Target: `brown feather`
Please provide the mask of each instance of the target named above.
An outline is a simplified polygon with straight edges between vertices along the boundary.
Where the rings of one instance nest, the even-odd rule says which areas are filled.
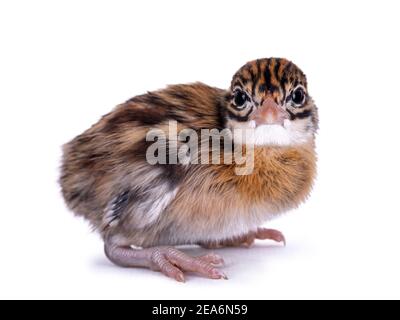
[[[137,96],[118,106],[111,112],[101,118],[99,122],[64,146],[64,152],[60,182],[66,203],[75,214],[83,216],[105,237],[111,237],[117,244],[149,247],[158,245],[197,243],[203,241],[224,239],[242,235],[276,215],[296,207],[308,197],[314,179],[316,158],[313,139],[300,146],[273,146],[257,147],[254,151],[254,170],[252,174],[240,176],[235,173],[238,164],[167,165],[163,166],[158,165],[152,166],[146,162],[145,155],[149,143],[144,140],[148,130],[156,128],[166,130],[168,120],[178,121],[178,129],[190,128],[198,131],[204,128],[221,130],[226,127],[228,109],[237,115],[230,103],[231,91],[211,87],[201,83],[194,84],[169,86],[165,89]],[[260,86],[284,87],[274,92],[269,92],[267,87],[265,94],[270,94],[278,101],[291,88],[294,78],[307,86],[305,76],[297,67],[287,60],[264,59],[248,63],[235,74],[231,84],[240,83],[252,93],[256,102],[261,97],[257,97]],[[145,225],[135,203],[170,189],[178,190],[175,197],[155,220]],[[114,200],[119,206],[122,200],[128,209],[119,216],[115,225],[106,219],[108,209]],[[316,108],[311,101],[305,109],[310,108],[314,125],[316,130],[318,119]],[[266,67],[271,77],[266,79]],[[121,198],[120,194],[129,195]]]

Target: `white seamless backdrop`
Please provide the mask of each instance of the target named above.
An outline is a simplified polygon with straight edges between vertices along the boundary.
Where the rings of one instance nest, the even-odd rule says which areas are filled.
[[[398,1],[210,1],[90,1],[17,0],[0,2],[0,173],[1,216],[0,221],[0,298],[124,298],[128,299],[169,298],[249,298],[261,299],[300,298],[400,298],[399,133],[400,106],[398,92],[400,68]],[[301,67],[308,77],[310,91],[320,109],[320,129],[317,140],[319,158],[317,179],[312,195],[306,204],[267,224],[284,232],[288,242],[286,248],[267,242],[259,242],[252,249],[226,249],[216,250],[228,261],[224,270],[231,280],[216,281],[190,276],[184,285],[147,270],[117,268],[105,259],[101,241],[82,220],[76,218],[65,208],[57,183],[62,145],[90,126],[117,104],[137,94],[170,84],[200,81],[226,89],[235,70],[249,60],[271,56],[289,58]],[[190,252],[197,254],[204,251],[193,247]]]

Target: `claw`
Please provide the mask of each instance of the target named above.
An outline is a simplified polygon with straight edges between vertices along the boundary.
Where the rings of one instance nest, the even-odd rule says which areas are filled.
[[[254,243],[255,239],[262,240],[267,240],[267,239],[282,243],[286,247],[286,240],[283,234],[278,230],[262,228],[258,228],[256,232],[251,232],[243,236],[237,237],[238,238],[229,239],[217,242],[217,241],[202,243],[200,243],[201,246],[209,249],[212,248],[214,249],[224,247],[230,247],[234,246],[237,247],[242,246],[246,248],[250,248]]]
[[[185,278],[183,274],[181,272],[176,278],[177,281],[180,282],[185,283]]]

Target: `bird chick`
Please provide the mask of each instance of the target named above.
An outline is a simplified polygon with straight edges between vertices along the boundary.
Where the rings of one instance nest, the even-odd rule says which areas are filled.
[[[265,222],[279,214],[296,207],[307,198],[313,183],[316,159],[314,141],[318,123],[317,108],[308,93],[306,77],[296,65],[285,59],[271,58],[251,61],[237,71],[228,90],[211,87],[201,83],[170,86],[164,89],[137,96],[119,105],[89,129],[64,146],[60,183],[65,201],[74,214],[85,217],[104,239],[106,256],[115,264],[125,267],[143,267],[158,271],[179,281],[184,281],[184,272],[192,272],[214,279],[227,278],[217,267],[224,262],[221,257],[212,253],[197,257],[191,257],[173,246],[194,244],[209,248],[229,246],[251,245],[255,239],[269,239],[285,243],[284,236],[279,231],[259,227]],[[149,132],[169,132],[172,121],[179,132],[186,130],[199,135],[206,129],[221,132],[225,130],[233,134],[224,137],[229,143],[217,143],[224,154],[232,147],[251,154],[252,164],[250,172],[239,175],[237,169],[242,165],[235,158],[229,162],[200,161],[212,157],[213,148],[204,150],[203,145],[189,156],[190,161],[175,161],[179,152],[172,148],[185,146],[187,139],[166,135],[156,143],[164,139],[164,146],[152,153],[157,159],[164,152],[164,161],[149,162],[149,151],[157,139],[149,140]],[[241,130],[252,132],[247,139],[235,133]],[[192,145],[184,154],[194,149]]]

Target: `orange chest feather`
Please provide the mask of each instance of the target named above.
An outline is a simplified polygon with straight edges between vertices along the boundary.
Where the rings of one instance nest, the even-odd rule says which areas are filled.
[[[284,205],[297,204],[303,200],[309,194],[315,174],[315,154],[312,148],[261,148],[255,150],[254,165],[254,170],[253,174],[247,176],[243,176],[238,186],[243,197],[251,201],[258,202],[268,201],[271,203],[279,206]]]
[[[274,211],[296,206],[308,196],[312,185],[315,174],[315,165],[316,159],[313,146],[308,146],[304,147],[292,147],[288,148],[280,147],[272,147],[258,148],[254,150],[254,167],[252,173],[248,175],[236,175],[234,171],[235,166],[223,166],[216,169],[215,179],[209,184],[209,190],[219,192],[225,194],[233,194],[235,202],[239,202],[246,206],[256,206],[266,204]]]

